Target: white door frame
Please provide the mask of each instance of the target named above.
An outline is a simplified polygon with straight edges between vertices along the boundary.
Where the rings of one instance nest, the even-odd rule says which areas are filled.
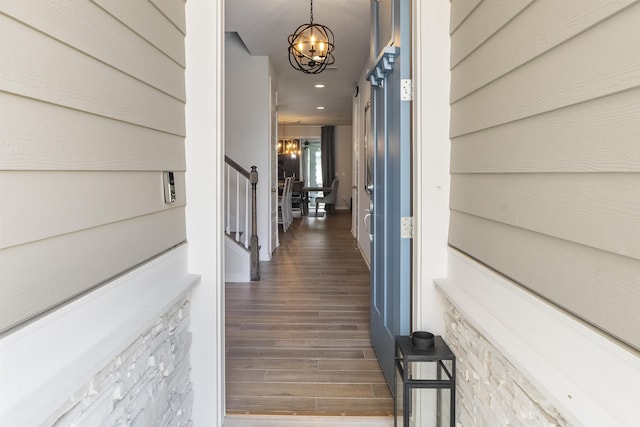
[[[188,141],[187,147],[188,185],[187,227],[189,242],[189,270],[202,276],[201,282],[193,292],[192,325],[192,379],[194,386],[194,406],[193,419],[195,425],[222,425],[225,414],[224,369],[224,237],[222,230],[222,213],[218,211],[223,199],[222,178],[224,127],[224,0],[191,0],[186,3],[187,11],[187,60],[191,59],[186,71],[188,101],[186,110]],[[414,270],[414,307],[425,308],[425,301],[438,301],[432,284],[434,278],[446,276],[446,241],[442,244],[442,230],[447,230],[448,194],[448,166],[443,174],[440,170],[437,176],[415,168],[413,173],[416,226],[414,233],[413,265],[420,266]],[[433,109],[443,105],[440,99],[428,101],[430,105],[424,105],[421,94],[445,86],[442,81],[422,78],[426,68],[422,61],[429,53],[426,48],[433,48],[444,39],[448,45],[448,31],[431,42],[424,23],[440,20],[448,24],[449,1],[422,2],[413,0],[414,20],[413,30],[415,67],[413,74],[418,81],[431,82],[433,87],[416,88],[414,99],[414,162],[429,158],[429,162],[422,162],[423,166],[437,162],[448,165],[448,151],[444,155],[440,147],[448,141],[430,140],[424,136],[423,129],[433,129],[422,118],[427,117],[440,128],[448,128],[448,119],[438,124],[431,113]],[[442,311],[414,310],[413,326],[436,325],[431,330],[441,333]],[[434,210],[440,213],[434,221],[420,223],[428,204],[430,213]],[[435,261],[429,266],[423,266],[417,261],[436,250]],[[429,319],[422,318],[424,311],[433,313]],[[435,230],[441,230],[437,235],[429,234]],[[435,10],[437,16],[429,18]],[[444,105],[449,105],[447,95]]]

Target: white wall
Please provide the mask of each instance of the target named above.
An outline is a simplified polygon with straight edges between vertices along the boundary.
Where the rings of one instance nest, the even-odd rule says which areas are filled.
[[[269,86],[269,59],[265,56],[251,56],[237,36],[229,32],[225,38],[225,154],[249,171],[251,166],[257,166],[259,177],[257,189],[257,225],[260,248],[260,260],[269,260],[272,255],[269,249],[271,218],[271,191],[270,175],[271,171],[270,130],[271,108]]]
[[[186,72],[186,89],[189,101],[186,107],[186,124],[188,137],[186,142],[188,207],[186,211],[187,235],[189,242],[188,270],[201,275],[201,281],[192,293],[191,333],[193,337],[191,357],[194,395],[193,426],[221,426],[224,415],[224,289],[223,198],[224,130],[224,24],[223,0],[189,0],[186,5],[188,31],[186,39],[186,54],[188,65]]]
[[[413,298],[414,315],[413,330],[425,330],[440,334],[444,333],[443,305],[439,294],[434,287],[434,279],[446,276],[447,261],[447,236],[449,216],[449,155],[450,151],[449,132],[449,42],[448,32],[449,12],[449,2],[442,0],[427,2],[414,1],[414,96],[413,121],[414,125],[413,146],[414,247],[413,278],[414,287]]]
[[[278,128],[278,134],[279,138],[314,138],[321,139],[321,126],[301,126],[279,125]]]

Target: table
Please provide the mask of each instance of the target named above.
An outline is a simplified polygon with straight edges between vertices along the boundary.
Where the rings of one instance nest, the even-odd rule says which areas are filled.
[[[306,186],[302,188],[303,196],[303,215],[306,215],[308,213],[309,193],[312,192],[320,192],[318,191],[326,192],[331,191],[331,187],[319,187],[315,186],[306,187]]]

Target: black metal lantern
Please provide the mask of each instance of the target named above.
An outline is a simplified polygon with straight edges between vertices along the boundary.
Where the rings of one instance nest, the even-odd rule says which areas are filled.
[[[448,426],[453,427],[455,423],[455,356],[442,338],[427,332],[415,332],[410,336],[396,336],[395,361],[396,365],[395,374],[396,389],[395,404],[395,426]]]
[[[333,32],[327,27],[323,25],[313,23],[313,0],[311,0],[310,13],[310,22],[299,26],[288,38],[289,45],[288,49],[289,57],[289,61],[293,68],[308,74],[318,74],[325,70],[327,66],[333,64],[335,60],[332,53],[335,47]]]

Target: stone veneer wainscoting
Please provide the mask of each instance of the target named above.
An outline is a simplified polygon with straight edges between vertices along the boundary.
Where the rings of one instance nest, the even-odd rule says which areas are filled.
[[[61,426],[96,425],[161,426],[191,426],[191,413],[193,398],[192,386],[190,378],[190,359],[191,335],[188,330],[189,324],[190,301],[184,299],[155,321],[152,327],[143,334],[98,373],[69,399],[66,404],[53,413],[48,419],[46,425]]]
[[[457,361],[457,394],[456,398],[457,426],[510,426],[514,427],[527,426],[562,427],[570,425],[555,408],[509,361],[472,326],[450,302],[446,301],[445,321],[446,325],[446,341],[456,355]]]

